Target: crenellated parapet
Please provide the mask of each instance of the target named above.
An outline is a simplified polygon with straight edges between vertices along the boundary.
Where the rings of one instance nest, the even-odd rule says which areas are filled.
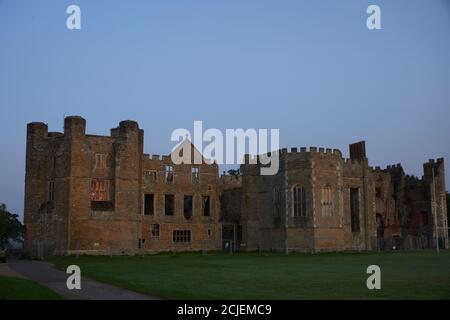
[[[48,134],[48,128],[47,124],[40,122],[32,122],[27,125],[27,143],[31,143],[40,142],[47,138]]]
[[[423,168],[424,174],[423,179],[426,183],[430,184],[435,183],[437,190],[437,192],[441,193],[445,193],[446,188],[445,181],[445,167],[444,158],[440,158],[436,159],[430,159],[425,163],[423,164]]]
[[[342,158],[342,153],[339,149],[335,149],[320,147],[312,146],[308,148],[306,147],[300,147],[282,148],[278,150],[259,155],[253,155],[245,154],[244,159],[244,164],[249,165],[261,165],[261,157],[274,156],[278,155],[281,159],[308,158],[315,156],[330,157],[328,158],[334,160]]]
[[[80,136],[85,135],[86,127],[86,120],[80,116],[69,116],[64,119],[64,135],[67,136]]]
[[[424,172],[434,170],[439,171],[444,170],[444,158],[438,158],[436,159],[430,159],[423,165],[424,169]]]

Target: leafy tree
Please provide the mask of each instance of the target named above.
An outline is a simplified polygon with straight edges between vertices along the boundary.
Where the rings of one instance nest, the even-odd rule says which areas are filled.
[[[449,221],[450,223],[450,194],[448,191],[446,194],[447,210],[447,221]],[[450,235],[450,229],[448,230],[449,232],[449,237]]]
[[[23,237],[24,233],[24,228],[23,224],[19,220],[17,214],[10,213],[7,209],[6,205],[2,203],[0,206],[0,248],[4,248],[10,239],[17,241],[21,241]]]
[[[232,176],[239,176],[240,174],[240,170],[238,169],[230,169],[229,171],[228,169],[228,174]]]

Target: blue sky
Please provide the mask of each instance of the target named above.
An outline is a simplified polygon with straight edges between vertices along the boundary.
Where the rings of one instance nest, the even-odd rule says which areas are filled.
[[[282,147],[321,146],[341,149],[346,157],[349,143],[365,139],[371,165],[386,165],[401,162],[407,172],[422,176],[422,163],[431,158],[444,157],[450,160],[450,2],[446,0],[346,1],[235,0],[93,1],[38,1],[0,0],[0,148],[0,202],[5,202],[12,211],[22,214],[26,123],[33,121],[47,122],[51,131],[62,131],[64,116],[75,114],[86,117],[88,133],[106,134],[123,119],[135,119],[145,131],[145,151],[149,153],[168,153],[172,146],[170,135],[175,128],[192,128],[194,120],[203,120],[205,128],[279,128]],[[82,30],[70,32],[66,27],[66,7],[71,4],[80,5],[82,14]],[[366,8],[370,3],[381,6],[382,30],[370,31],[366,28]]]

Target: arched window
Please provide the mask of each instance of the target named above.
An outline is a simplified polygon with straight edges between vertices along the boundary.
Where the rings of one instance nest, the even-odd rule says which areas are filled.
[[[294,186],[292,190],[293,194],[292,200],[293,202],[293,216],[296,217],[305,217],[307,216],[306,207],[306,195],[305,188],[300,186]]]

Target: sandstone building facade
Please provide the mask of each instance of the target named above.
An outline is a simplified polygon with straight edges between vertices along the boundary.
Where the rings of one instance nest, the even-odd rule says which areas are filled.
[[[197,165],[184,164],[174,165],[170,156],[148,155],[143,152],[144,131],[133,121],[123,121],[106,136],[86,135],[86,121],[79,116],[71,116],[64,119],[64,132],[48,132],[47,124],[34,122],[27,125],[27,137],[24,217],[26,228],[25,250],[28,255],[39,257],[58,254],[130,254],[165,251],[188,251],[232,249],[247,250],[335,251],[342,250],[358,250],[432,248],[437,238],[442,247],[448,248],[448,239],[445,194],[444,159],[424,163],[424,177],[420,179],[405,175],[400,165],[391,166],[384,170],[370,167],[366,156],[364,143],[353,144],[350,151],[351,159],[343,159],[340,151],[320,148],[280,150],[280,170],[275,176],[261,176],[259,172],[260,164],[242,164],[238,176],[219,176],[217,164],[204,161]]]
[[[218,250],[221,246],[221,236],[218,165],[214,164],[186,165],[173,166],[169,156],[149,155],[143,153],[143,132],[135,121],[122,121],[118,128],[111,129],[111,136],[97,136],[85,134],[86,122],[80,116],[65,117],[63,133],[49,132],[46,124],[40,123],[28,123],[27,137],[24,221],[26,226],[25,251],[32,256],[43,256],[57,254],[129,254],[156,251]]]
[[[302,251],[308,252],[354,250],[417,249],[434,248],[437,240],[441,248],[449,248],[444,163],[444,159],[430,160],[424,164],[424,177],[420,179],[405,174],[400,164],[389,166],[384,170],[370,167],[366,155],[364,141],[350,145],[350,159],[344,159],[340,151],[313,147],[278,151],[280,159],[280,169],[276,175],[270,176],[259,175],[261,164],[245,164],[240,167],[240,176],[222,176],[222,222],[224,226],[224,236],[239,249],[252,250]],[[239,231],[233,233],[230,227]]]

